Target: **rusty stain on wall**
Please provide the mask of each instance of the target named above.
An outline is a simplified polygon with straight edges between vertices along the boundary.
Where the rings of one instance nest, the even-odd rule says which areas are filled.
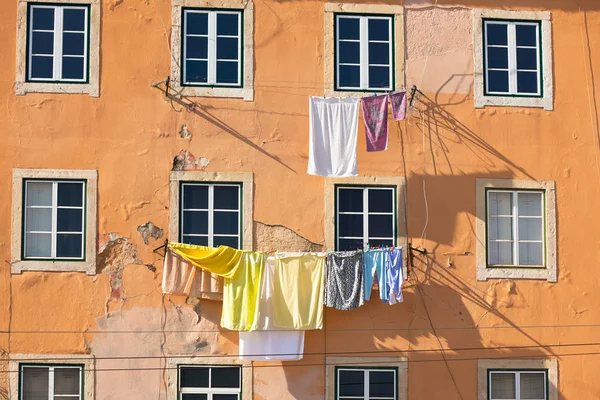
[[[150,221],[142,225],[138,226],[137,230],[143,238],[144,244],[149,244],[149,238],[154,238],[152,239],[157,240],[163,236],[163,230],[155,225]]]

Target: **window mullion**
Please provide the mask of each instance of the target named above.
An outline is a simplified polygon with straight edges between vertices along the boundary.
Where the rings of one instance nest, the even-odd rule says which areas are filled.
[[[54,367],[49,367],[49,386],[48,390],[49,400],[53,400],[54,396]]]
[[[368,17],[360,17],[360,85],[361,89],[369,89],[368,68]]]
[[[369,379],[369,370],[364,370],[364,378],[365,386],[364,388],[365,400],[370,400],[370,394],[369,390],[370,386]]]
[[[514,255],[515,259],[514,261],[514,265],[519,265],[520,260],[519,255],[519,232],[518,227],[519,229],[518,206],[518,192],[512,192],[513,204],[512,210],[513,216],[513,226],[514,232],[513,237]]]
[[[51,239],[51,257],[54,258],[56,257],[57,229],[57,211],[58,205],[57,207],[58,191],[58,182],[53,182],[52,185],[52,225],[51,230],[52,228]]]
[[[369,220],[368,215],[369,217],[368,200],[368,188],[363,188],[363,241],[363,248],[367,248],[369,241],[369,234],[368,236],[369,228]]]
[[[517,65],[516,34],[516,25],[514,22],[508,24],[508,44],[509,46],[508,50],[509,65],[509,92],[512,94],[517,94]]]
[[[208,187],[209,191],[208,192],[208,210],[209,208],[208,217],[208,246],[212,248],[214,243],[213,234],[214,230],[213,226],[214,216],[214,185],[210,184]]]
[[[63,20],[63,7],[55,7],[55,23],[54,46],[54,80],[62,80],[62,54]]]
[[[520,372],[515,372],[515,385],[516,397],[515,395],[516,400],[520,400],[521,399],[520,380]]]
[[[208,84],[216,84],[216,68],[217,62],[216,63],[217,54],[216,43],[217,39],[216,36],[217,26],[216,28],[217,13],[213,11],[208,13],[208,59]]]

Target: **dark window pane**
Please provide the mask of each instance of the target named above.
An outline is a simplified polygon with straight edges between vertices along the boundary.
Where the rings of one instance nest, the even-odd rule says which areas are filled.
[[[182,394],[182,400],[206,400],[208,399],[207,394]]]
[[[238,395],[236,394],[213,394],[213,400],[238,400]]]
[[[31,50],[32,54],[45,54],[52,55],[54,46],[53,39],[54,41],[54,33],[50,32],[33,32],[32,37]]]
[[[239,14],[231,14],[217,13],[217,35],[225,35],[238,36],[238,31],[239,21],[238,23]]]
[[[84,79],[84,58],[80,57],[62,57],[62,79]]]
[[[369,371],[369,390],[370,396],[377,397],[387,397],[394,398],[395,393],[394,384],[394,372],[388,371]]]
[[[208,211],[183,211],[183,234],[208,234]]]
[[[338,63],[347,63],[360,64],[360,42],[348,42],[341,41],[339,44]]]
[[[208,37],[203,37],[187,36],[186,39],[186,58],[191,58],[208,59]]]
[[[369,88],[386,88],[390,86],[390,78],[389,71],[390,71],[389,67],[379,67],[369,66]]]
[[[57,213],[57,232],[81,232],[83,231],[82,227],[83,223],[82,209],[68,209],[58,208]]]
[[[496,47],[488,47],[487,56],[487,64],[488,68],[495,68],[508,69],[508,48]]]
[[[369,212],[393,212],[393,197],[394,191],[390,189],[368,189],[368,208]]]
[[[516,46],[537,46],[538,42],[537,31],[537,27],[530,25],[516,25]]]
[[[530,93],[534,94],[538,92],[538,80],[536,72],[517,72],[517,89],[518,93]]]
[[[368,242],[371,247],[389,247],[394,246],[394,242],[393,239],[369,239]]]
[[[71,183],[58,183],[58,206],[72,206],[79,207],[83,205],[82,190],[83,192],[83,184],[78,182]]]
[[[360,40],[360,23],[358,18],[338,18],[338,23],[339,39],[343,39]]]
[[[369,64],[390,64],[389,43],[369,43]]]
[[[78,395],[80,390],[80,368],[54,368],[54,391],[55,395]]]
[[[338,219],[339,219],[338,228],[338,237],[363,237],[363,223],[364,223],[362,214],[339,214]]]
[[[186,34],[200,34],[204,35],[208,34],[208,13],[198,13],[186,12],[185,31]]]
[[[508,29],[506,24],[486,23],[487,41],[487,45],[508,45],[507,29]]]
[[[214,186],[214,209],[220,209],[237,210],[239,207],[239,186]]]
[[[339,388],[338,392],[340,396],[364,396],[364,372],[362,371],[341,370],[339,373],[339,378],[338,382]]]
[[[79,55],[83,56],[85,51],[85,33],[63,33],[63,55]]]
[[[182,243],[203,246],[208,246],[208,236],[188,236],[184,235],[182,238]]]
[[[217,39],[217,60],[237,60],[239,55],[238,46],[239,40],[235,38],[219,37]]]
[[[238,249],[240,248],[238,240],[239,240],[238,237],[213,236],[213,247],[224,246],[226,246]]]
[[[376,19],[368,19],[368,40],[380,40],[385,41],[389,40],[389,26],[390,20]]]
[[[22,367],[23,400],[29,400],[46,399],[48,398],[49,378],[49,368],[27,367]]]
[[[393,216],[389,215],[369,215],[369,237],[374,237],[393,238]]]
[[[202,387],[206,388],[209,387],[209,376],[210,368],[196,367],[180,367],[180,387]]]
[[[537,53],[536,49],[518,48],[517,51],[517,69],[522,70],[537,70]]]
[[[360,66],[339,66],[339,83],[340,87],[349,88],[360,88]]]
[[[228,84],[238,84],[238,62],[218,61],[217,64],[217,78],[216,76],[217,83]]]
[[[338,202],[339,212],[363,212],[363,189],[338,189]]]
[[[33,14],[33,30],[54,30],[54,8],[32,7],[31,10]]]
[[[494,92],[507,93],[509,90],[509,84],[508,71],[488,71],[488,83],[487,81],[488,88],[488,92]]]
[[[85,9],[64,9],[63,16],[63,31],[78,31],[82,32],[85,31]]]
[[[186,71],[185,82],[190,83],[206,83],[208,74],[207,71],[207,61],[186,61]]]
[[[44,56],[33,56],[31,62],[31,78],[49,79],[53,78],[53,58]]]
[[[363,249],[364,245],[363,239],[341,239],[339,240],[338,249],[339,251],[346,250],[351,251],[349,250],[354,250]]]
[[[183,185],[183,205],[184,209],[208,209],[208,186],[204,185]]]
[[[63,257],[82,257],[82,234],[57,234],[57,242],[56,255],[58,258]]]
[[[214,234],[239,234],[239,216],[238,212],[224,212],[214,211]]]
[[[211,387],[216,388],[240,388],[240,367],[220,367],[218,368],[212,368]]]

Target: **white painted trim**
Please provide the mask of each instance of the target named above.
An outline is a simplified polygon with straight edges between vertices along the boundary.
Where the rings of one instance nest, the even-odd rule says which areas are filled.
[[[551,282],[557,282],[557,261],[556,190],[554,181],[538,181],[503,179],[476,179],[476,233],[477,237],[476,248],[477,281],[484,281],[491,279],[532,279],[547,280]],[[545,209],[543,210],[545,222],[545,245],[546,251],[545,256],[546,264],[544,268],[514,266],[505,268],[497,267],[488,268],[487,264],[486,249],[487,244],[486,197],[486,188],[493,188],[510,190],[527,189],[543,190],[545,194]]]
[[[546,11],[514,11],[483,9],[473,9],[473,32],[474,54],[474,108],[482,108],[488,106],[537,107],[547,110],[553,110],[553,61],[552,44],[551,13]],[[486,96],[484,89],[484,78],[485,70],[483,58],[484,49],[483,36],[483,26],[482,19],[487,18],[514,20],[524,20],[541,21],[542,61],[543,74],[542,79],[543,97]]]

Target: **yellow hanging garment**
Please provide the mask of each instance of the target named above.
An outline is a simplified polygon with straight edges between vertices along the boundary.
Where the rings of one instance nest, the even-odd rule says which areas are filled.
[[[231,278],[235,276],[242,257],[243,251],[224,246],[213,248],[202,246],[174,243],[170,243],[169,246],[172,250],[193,264],[205,270],[225,278]]]

